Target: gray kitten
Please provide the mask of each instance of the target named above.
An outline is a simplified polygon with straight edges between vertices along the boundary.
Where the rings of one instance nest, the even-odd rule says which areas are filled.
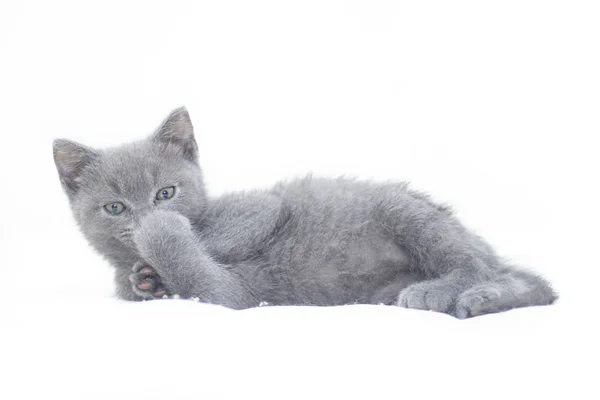
[[[97,150],[63,139],[54,141],[54,157],[62,185],[68,197],[75,219],[90,244],[115,267],[117,294],[123,299],[140,300],[175,295],[238,309],[258,306],[262,301],[272,305],[292,305],[393,304],[414,309],[433,310],[464,318],[526,306],[552,304],[558,296],[544,279],[506,264],[484,240],[466,229],[447,208],[436,204],[426,195],[410,190],[406,184],[377,183],[343,179],[320,179],[309,177],[279,184],[271,189],[234,193],[214,199],[207,197],[198,160],[198,150],[188,112],[181,108],[173,111],[150,138],[116,148]]]

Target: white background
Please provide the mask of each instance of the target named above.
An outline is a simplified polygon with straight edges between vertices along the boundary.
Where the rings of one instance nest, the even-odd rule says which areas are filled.
[[[599,199],[597,138],[600,131],[600,9],[596,1],[257,1],[102,1],[4,1],[0,3],[0,262],[2,276],[0,328],[0,398],[41,398],[163,397],[188,398],[333,398],[453,395],[494,398],[530,396],[596,398],[589,361],[597,359]],[[257,309],[238,313],[187,302],[124,303],[112,299],[111,269],[84,242],[75,226],[52,161],[51,140],[62,136],[98,147],[115,145],[147,136],[172,108],[187,105],[194,123],[209,193],[268,186],[283,178],[312,173],[327,176],[347,175],[379,180],[409,180],[416,187],[453,206],[464,223],[488,239],[501,254],[548,277],[562,296],[557,306],[516,311],[459,322],[442,315],[392,308],[370,307]]]

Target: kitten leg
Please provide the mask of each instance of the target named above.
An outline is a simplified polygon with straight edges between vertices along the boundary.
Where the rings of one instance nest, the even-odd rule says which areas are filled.
[[[434,203],[427,196],[407,190],[404,186],[388,186],[384,190],[376,215],[381,224],[391,233],[399,245],[410,255],[413,268],[429,277],[427,281],[416,283],[401,291],[398,300],[399,306],[445,312],[461,318],[506,310],[512,308],[534,305],[551,304],[557,297],[547,282],[534,274],[508,267],[499,259],[493,250],[483,239],[466,229],[452,214],[449,210]]]
[[[257,306],[259,302],[239,276],[237,276],[232,267],[216,263],[204,249],[202,245],[192,230],[189,221],[178,213],[166,211],[155,211],[141,219],[139,228],[134,231],[133,239],[140,257],[157,272],[167,293],[178,294],[183,298],[198,298],[202,302],[218,304],[237,309]]]
[[[163,285],[160,277],[157,273],[156,270],[143,261],[140,261],[135,264],[132,269],[132,274],[129,275],[129,279],[132,285],[133,292],[145,299],[161,298],[167,294]]]
[[[476,235],[468,231],[446,208],[438,206],[425,196],[408,190],[402,185],[391,185],[382,188],[378,206],[375,210],[375,218],[411,258],[411,268],[426,276],[428,280],[410,285],[399,294],[398,305],[411,308],[434,310],[441,312],[452,313],[459,295],[471,286],[495,277],[497,267],[500,263],[490,246]]]

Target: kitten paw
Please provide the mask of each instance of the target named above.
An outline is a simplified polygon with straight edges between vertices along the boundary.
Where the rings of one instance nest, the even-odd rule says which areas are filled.
[[[143,262],[137,262],[133,268],[133,272],[129,277],[132,284],[132,288],[135,293],[145,299],[150,299],[161,298],[167,295],[166,291],[155,269]]]
[[[467,290],[459,296],[456,309],[456,318],[463,319],[497,311],[501,294],[500,290],[492,285],[488,285],[484,286],[479,286]]]
[[[402,307],[414,309],[429,310],[439,312],[448,312],[453,305],[456,299],[455,289],[446,282],[440,281],[427,281],[414,284],[401,291],[398,300],[397,305]]]

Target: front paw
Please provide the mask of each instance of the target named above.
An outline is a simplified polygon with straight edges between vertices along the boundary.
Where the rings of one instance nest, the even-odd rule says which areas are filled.
[[[166,291],[156,270],[144,262],[140,261],[133,266],[132,270],[132,274],[130,274],[129,279],[132,284],[133,291],[144,299],[152,299],[161,298],[167,295]]]
[[[145,216],[139,221],[139,225],[133,232],[133,243],[143,259],[153,262],[157,260],[148,259],[153,255],[159,254],[162,252],[171,252],[181,242],[186,238],[193,237],[191,230],[191,224],[187,218],[178,213],[166,211],[157,210]],[[156,267],[160,270],[160,265]]]
[[[438,280],[430,281],[416,283],[402,290],[398,299],[398,306],[415,309],[428,310],[446,313],[450,311],[454,304],[457,296],[455,289],[445,281]]]
[[[139,222],[138,232],[154,232],[177,231],[182,232],[189,231],[191,227],[190,221],[184,216],[177,212],[160,210],[156,210],[144,216]]]

